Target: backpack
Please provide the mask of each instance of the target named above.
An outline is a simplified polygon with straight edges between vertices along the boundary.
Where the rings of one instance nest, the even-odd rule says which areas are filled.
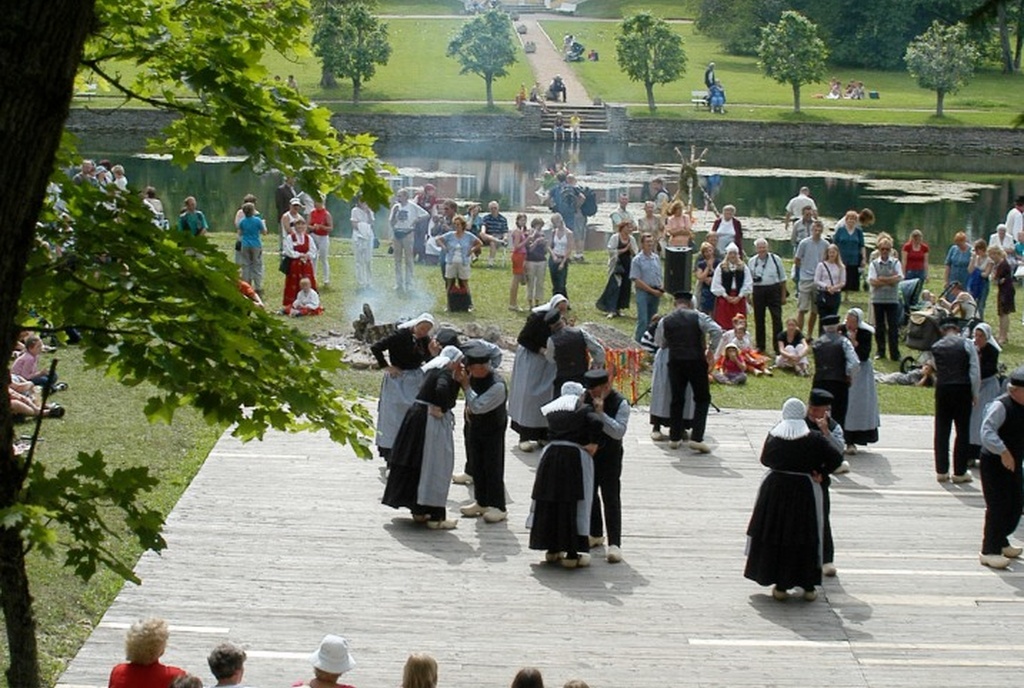
[[[586,217],[593,217],[597,212],[597,202],[596,193],[588,187],[584,187],[582,191],[584,195],[584,200],[580,207],[580,212]]]

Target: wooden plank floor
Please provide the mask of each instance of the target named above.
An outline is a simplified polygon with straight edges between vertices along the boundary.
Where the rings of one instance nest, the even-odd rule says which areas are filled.
[[[110,667],[121,659],[125,626],[150,614],[168,619],[173,630],[165,661],[210,678],[204,657],[215,644],[228,639],[248,649],[246,684],[268,688],[311,677],[306,658],[326,632],[348,637],[359,666],[344,678],[360,688],[397,686],[409,651],[430,651],[440,661],[440,685],[449,688],[506,687],[520,665],[538,666],[552,687],[578,676],[595,688],[658,688],[666,686],[1007,686],[1024,663],[1024,564],[997,573],[977,564],[983,512],[980,484],[938,485],[933,478],[930,418],[884,417],[881,443],[852,459],[854,471],[833,482],[833,519],[839,572],[816,602],[775,602],[766,590],[743,578],[744,531],[763,470],[757,461],[762,442],[777,413],[726,410],[709,418],[709,436],[715,451],[706,457],[649,441],[646,415],[635,410],[627,438],[623,483],[625,563],[610,565],[597,555],[591,568],[571,571],[539,563],[542,554],[529,550],[524,523],[537,455],[510,451],[506,466],[511,520],[495,526],[464,518],[453,532],[430,531],[413,524],[407,513],[381,506],[380,461],[362,462],[322,434],[274,435],[246,446],[223,436],[169,518],[166,531],[169,548],[161,555],[145,555],[137,567],[142,586],[127,584],[62,678],[61,686],[105,686]],[[471,500],[466,487],[452,486],[450,511]]]

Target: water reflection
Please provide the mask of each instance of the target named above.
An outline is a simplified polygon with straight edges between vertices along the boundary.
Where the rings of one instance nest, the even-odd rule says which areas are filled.
[[[878,220],[874,229],[894,232],[899,240],[919,226],[940,257],[956,231],[965,230],[973,237],[988,236],[1003,219],[1015,196],[1024,193],[1024,181],[1019,162],[1010,158],[836,152],[794,149],[737,149],[726,144],[710,147],[700,173],[717,178],[714,200],[718,205],[735,204],[751,239],[760,231],[781,231],[784,206],[802,184],[810,186],[823,216],[837,219],[849,208],[872,207]],[[412,146],[406,141],[379,145],[380,156],[400,170],[391,182],[395,188],[435,183],[440,197],[460,200],[498,200],[504,212],[548,213],[537,193],[543,170],[567,162],[581,182],[596,189],[602,205],[593,222],[610,226],[607,217],[620,192],[627,192],[635,203],[644,197],[647,181],[657,173],[674,182],[679,172],[679,158],[670,146],[581,143],[577,148],[532,142],[487,143],[434,142]],[[233,230],[233,217],[245,194],[254,192],[266,217],[274,216],[273,193],[279,181],[275,175],[257,176],[232,161],[196,163],[183,170],[164,160],[120,154],[90,154],[123,163],[133,187],[155,186],[171,215],[187,195],[195,195],[216,232]],[[328,205],[340,233],[348,237],[349,204],[332,197]],[[102,150],[96,142],[84,141],[83,149]],[[378,213],[378,233],[384,233],[384,213]],[[702,218],[700,228],[706,229],[711,220]],[[782,253],[789,248],[779,242]]]

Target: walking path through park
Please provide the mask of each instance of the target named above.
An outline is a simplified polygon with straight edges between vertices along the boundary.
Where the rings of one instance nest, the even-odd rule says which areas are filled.
[[[530,550],[524,522],[538,454],[506,453],[510,519],[496,526],[462,518],[456,531],[433,531],[414,525],[407,514],[381,506],[380,460],[362,461],[323,434],[274,435],[246,445],[224,435],[168,518],[165,553],[144,555],[136,569],[144,584],[126,585],[60,681],[62,687],[105,687],[111,665],[122,660],[125,625],[143,616],[168,618],[172,631],[165,661],[209,678],[205,658],[212,646],[228,639],[247,648],[246,685],[275,688],[312,675],[306,658],[326,632],[341,633],[350,640],[358,666],[342,680],[360,687],[398,686],[404,661],[410,651],[430,651],[440,662],[440,685],[450,688],[506,687],[519,666],[538,665],[551,686],[579,676],[595,688],[652,688],[658,686],[1006,686],[1024,666],[1024,565],[996,573],[977,564],[983,512],[980,484],[936,484],[931,459],[931,418],[884,416],[880,444],[852,459],[853,473],[833,479],[832,508],[839,576],[827,580],[817,602],[775,601],[766,590],[743,578],[745,529],[763,471],[757,455],[777,412],[724,410],[709,417],[710,456],[651,442],[645,414],[635,410],[625,437],[623,563],[611,565],[596,552],[592,567],[573,571],[540,563],[541,553]],[[451,487],[449,513],[472,499],[466,487]],[[461,431],[456,432],[457,469],[462,467]]]
[[[536,45],[536,52],[526,54],[536,80],[541,84],[542,92],[546,92],[548,85],[556,75],[560,75],[567,88],[566,105],[587,106],[592,104],[592,99],[587,93],[581,81],[577,78],[573,69],[563,60],[562,36],[548,36],[535,15],[522,16],[517,23],[526,27],[526,34],[518,34],[522,42],[531,41]],[[552,108],[558,107],[552,104]]]

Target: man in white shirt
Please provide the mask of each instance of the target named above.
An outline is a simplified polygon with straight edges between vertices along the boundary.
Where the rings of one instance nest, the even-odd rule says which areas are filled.
[[[803,214],[803,210],[806,206],[811,208],[815,217],[817,216],[817,207],[812,197],[811,199],[809,187],[804,186],[800,188],[798,195],[789,200],[786,206],[785,227],[788,228],[790,223],[796,218],[800,218]]]
[[[633,216],[627,209],[629,198],[628,194],[620,192],[618,201],[619,203],[618,207],[610,214],[612,226],[612,232],[616,232],[621,222],[626,221],[635,222]]]
[[[1022,241],[1021,232],[1024,231],[1024,195],[1016,197],[1014,208],[1013,206],[1008,213],[1006,219],[1007,234],[1016,241]]]
[[[409,200],[408,190],[403,189],[398,192],[396,203],[392,206],[389,216],[389,224],[392,230],[393,238],[393,250],[395,265],[395,290],[402,292],[411,292],[413,284],[414,241],[414,232],[416,223],[419,219],[429,217],[429,213],[417,204]]]
[[[823,223],[819,220],[813,220],[812,235],[802,240],[798,246],[794,259],[794,266],[797,273],[798,285],[798,326],[803,334],[808,337],[814,337],[814,328],[817,320],[816,287],[814,279],[817,266],[824,258],[829,242],[822,237],[823,231]],[[803,329],[805,314],[810,313],[808,320],[808,329]]]

